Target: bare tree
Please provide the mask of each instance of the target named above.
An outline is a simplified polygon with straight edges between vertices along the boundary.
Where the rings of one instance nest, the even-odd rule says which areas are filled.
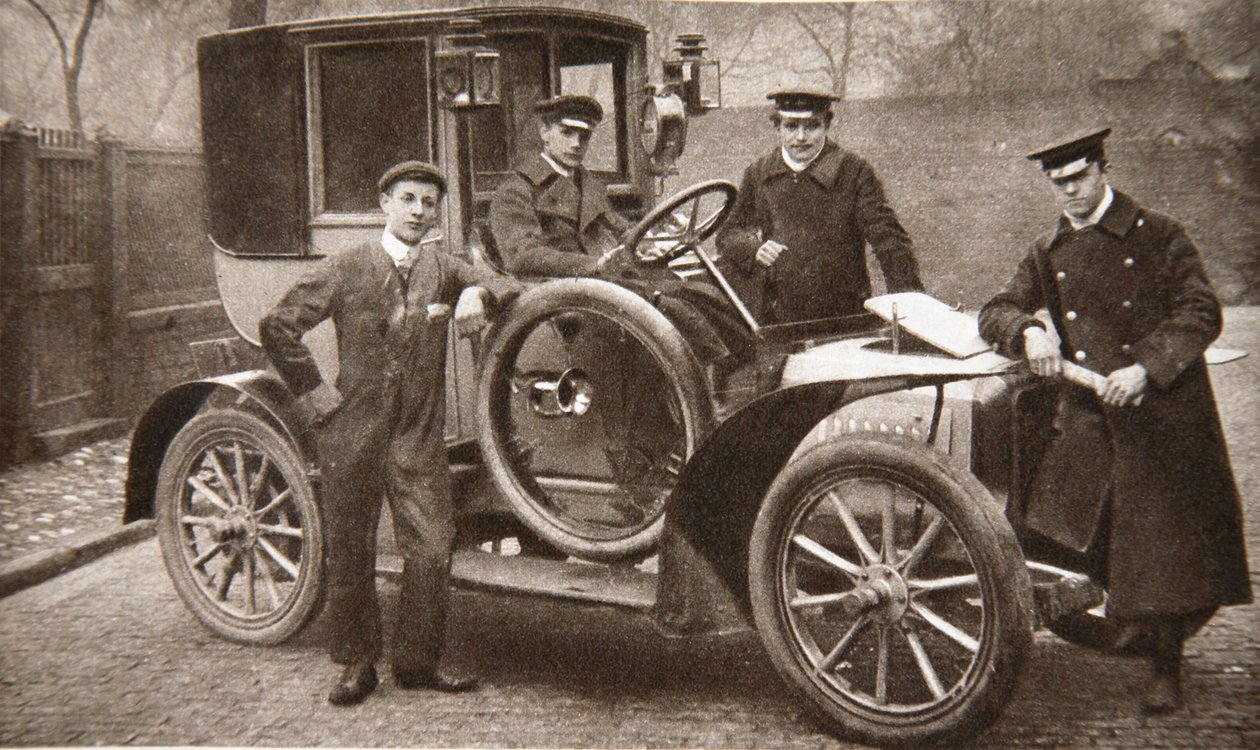
[[[792,7],[788,13],[802,29],[823,58],[823,64],[795,71],[799,73],[823,72],[830,79],[833,92],[842,98],[846,96],[850,74],[854,33],[853,22],[855,6],[851,3],[825,4],[803,8]]]
[[[991,0],[983,0],[977,2],[951,3],[944,7],[945,14],[953,22],[953,36],[947,45],[955,57],[963,75],[965,86],[969,93],[988,93],[992,83],[992,68],[996,55],[997,40],[994,34],[994,9]]]
[[[27,0],[28,4],[40,15],[52,32],[59,47],[64,89],[65,103],[71,127],[75,130],[83,130],[83,124],[79,92],[79,78],[82,70],[87,39],[94,20],[104,10],[104,0],[86,0],[72,39],[68,40],[61,27],[42,3],[37,0]]]

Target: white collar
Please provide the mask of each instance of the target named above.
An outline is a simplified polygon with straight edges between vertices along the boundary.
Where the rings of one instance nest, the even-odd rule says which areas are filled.
[[[574,171],[573,169],[566,167],[555,160],[544,151],[539,153],[542,157],[559,175],[570,178],[573,177]]]
[[[386,253],[390,256],[397,268],[407,257],[413,247],[405,243],[390,232],[387,227],[383,232],[381,240],[381,244]]]
[[[1065,212],[1066,216],[1075,231],[1098,223],[1111,205],[1114,199],[1114,193],[1110,185],[1106,185],[1103,198],[1089,216],[1084,219],[1079,219]]]
[[[800,173],[809,167],[822,153],[822,148],[809,160],[805,162],[800,162],[792,158],[785,147],[781,147],[781,155],[785,163],[793,172]]]

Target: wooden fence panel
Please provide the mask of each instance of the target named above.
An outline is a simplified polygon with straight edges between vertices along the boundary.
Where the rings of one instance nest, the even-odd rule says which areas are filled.
[[[165,389],[198,375],[189,344],[229,336],[230,327],[219,303],[206,231],[204,178],[200,154],[193,151],[129,147],[111,139],[96,143],[75,132],[30,128],[17,124],[0,133],[0,350],[0,465],[44,451],[53,453],[119,431]]]
[[[98,257],[109,248],[100,241],[100,160],[97,148],[77,133],[40,129],[37,138],[38,179],[35,199],[38,207],[33,254],[27,258],[29,277],[28,337],[30,373],[30,427],[35,433],[60,428],[104,416],[101,388],[104,383],[100,367],[102,318],[106,313],[101,303],[109,295],[96,271]]]

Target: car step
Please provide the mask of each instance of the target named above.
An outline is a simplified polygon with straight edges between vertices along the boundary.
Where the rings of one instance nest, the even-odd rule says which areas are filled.
[[[535,596],[615,606],[637,610],[650,610],[655,603],[657,575],[626,564],[622,565],[552,560],[521,555],[502,555],[484,551],[478,548],[456,550],[452,560],[451,585],[465,589]],[[397,554],[381,554],[377,561],[377,572],[384,577],[395,579],[401,574],[402,560]]]

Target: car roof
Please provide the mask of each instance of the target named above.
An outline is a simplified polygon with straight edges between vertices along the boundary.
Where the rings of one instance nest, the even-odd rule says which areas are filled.
[[[647,27],[640,23],[623,17],[601,12],[550,6],[513,6],[479,7],[475,6],[324,17],[289,21],[218,32],[206,36],[218,37],[249,33],[261,29],[282,29],[293,33],[361,29],[384,25],[418,23],[423,24],[437,23],[459,19],[474,19],[483,21],[530,20],[548,20],[583,21],[614,28],[623,32],[647,34]]]

